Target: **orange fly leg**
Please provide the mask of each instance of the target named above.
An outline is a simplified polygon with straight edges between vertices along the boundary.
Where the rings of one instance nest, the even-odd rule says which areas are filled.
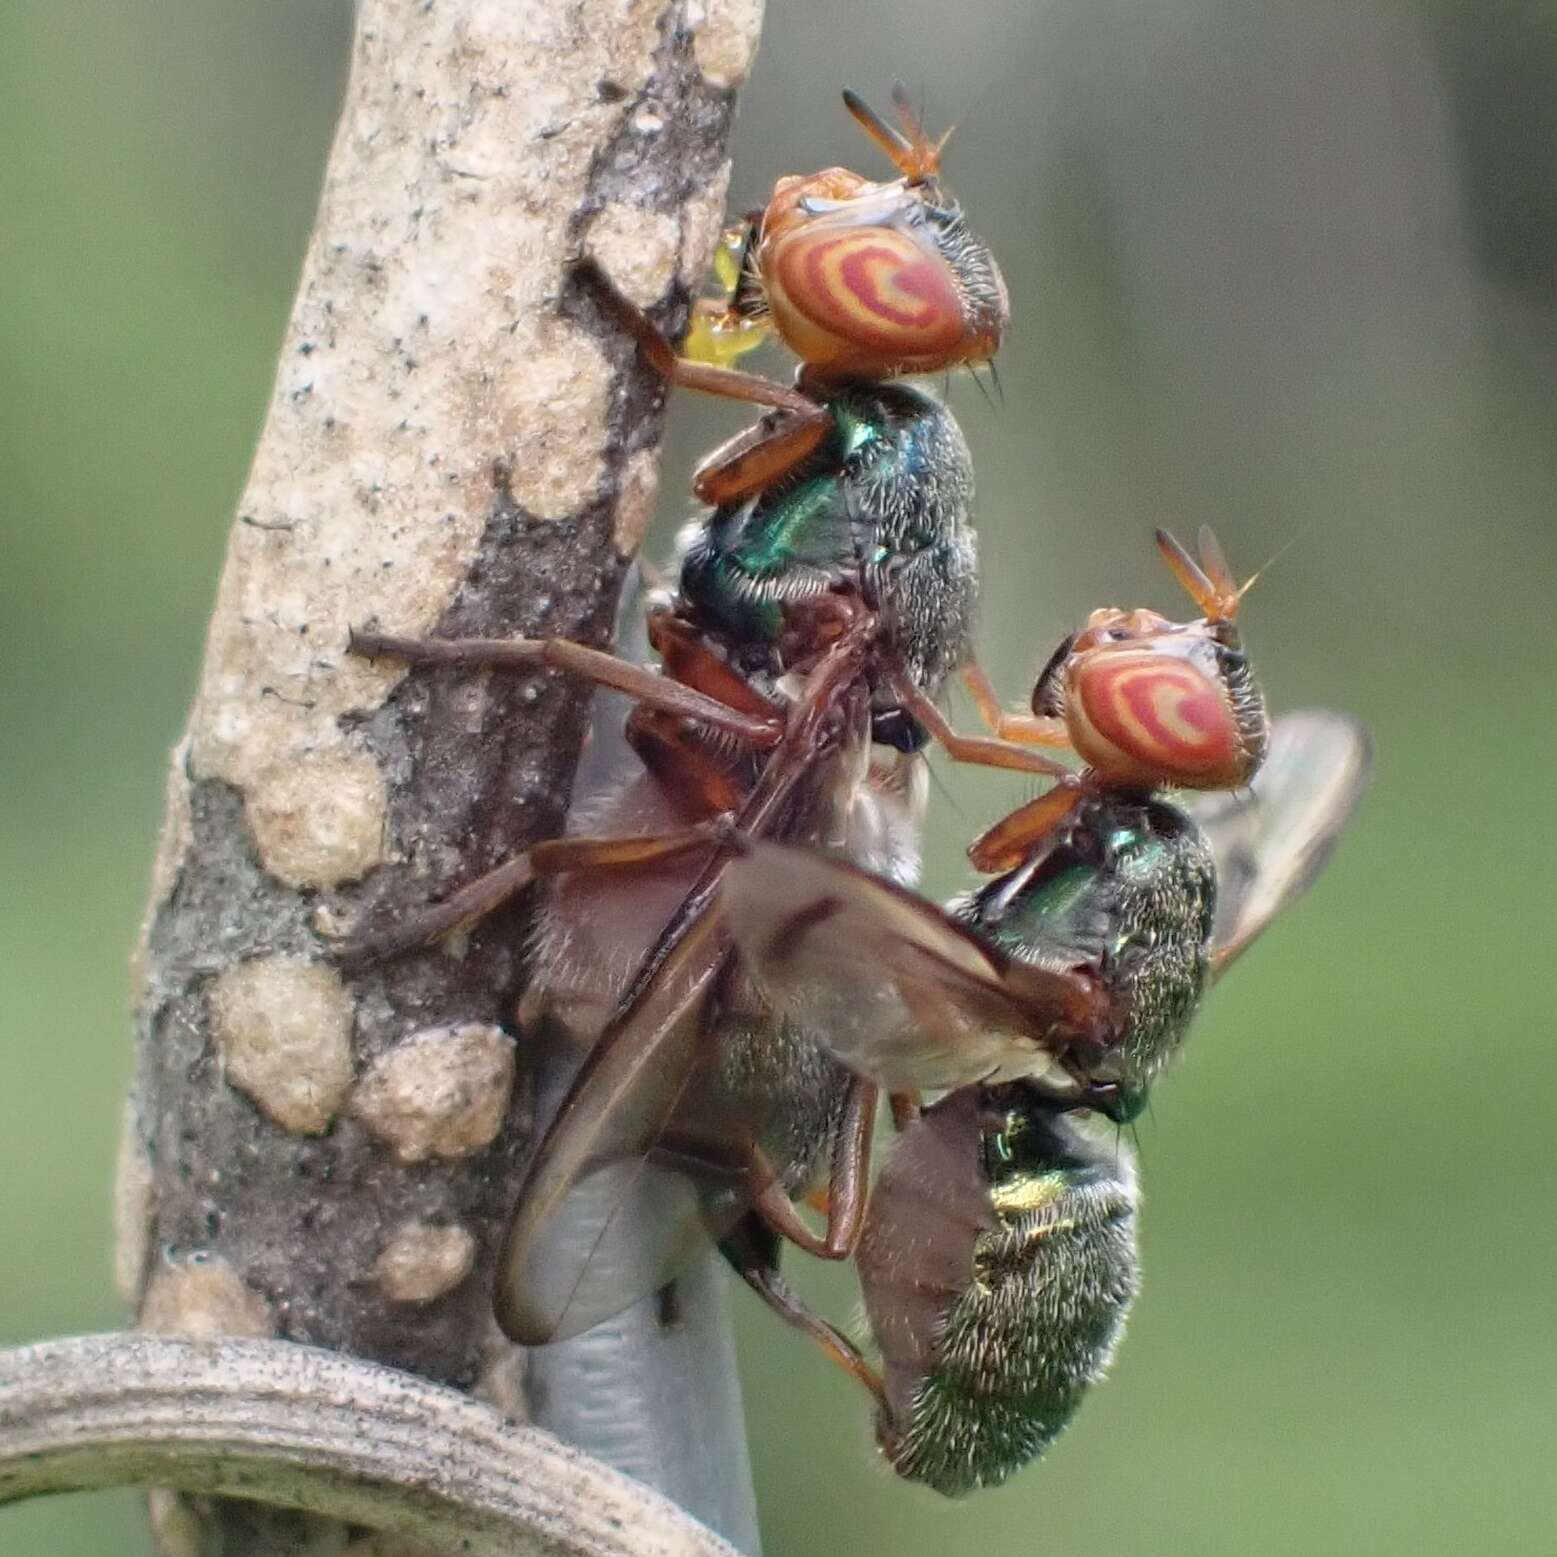
[[[804,411],[791,405],[763,418],[753,427],[735,435],[709,453],[695,468],[692,485],[698,500],[715,507],[736,504],[772,486],[821,447],[832,428],[829,412],[796,390],[796,399],[805,403]]]
[[[739,809],[750,790],[750,778],[728,754],[712,749],[704,733],[684,720],[641,706],[629,715],[625,733],[628,744],[662,792],[684,818],[694,822]]]
[[[803,1221],[793,1200],[784,1190],[765,1154],[755,1144],[750,1148],[747,1172],[753,1211],[773,1233],[818,1258],[832,1260],[848,1259],[858,1241],[868,1200],[868,1170],[879,1089],[856,1076],[850,1082],[839,1127],[834,1141],[821,1210],[826,1218],[826,1232],[819,1236]]]
[[[586,256],[573,267],[573,277],[593,294],[601,306],[635,341],[650,365],[666,382],[749,403],[764,405],[799,415],[823,414],[812,400],[795,389],[768,378],[678,356],[671,342],[646,314],[620,292],[595,260]]]
[[[883,1414],[888,1408],[882,1381],[856,1348],[841,1333],[810,1309],[789,1287],[777,1270],[777,1247],[770,1231],[756,1218],[747,1217],[720,1247],[742,1278],[773,1311],[817,1345],[826,1356],[869,1392]]]
[[[990,827],[969,847],[968,856],[975,868],[984,873],[997,873],[1015,868],[1027,858],[1036,844],[1059,826],[1086,792],[1083,782],[1069,774],[1067,779]]]
[[[1071,745],[1064,720],[1031,713],[1016,713],[1003,708],[991,681],[978,661],[971,660],[962,668],[961,677],[974,702],[980,717],[997,739],[1027,745],[1037,745],[1069,750]]]
[[[893,690],[901,705],[914,717],[954,761],[1026,772],[1064,779],[1075,777],[1069,768],[1024,746],[991,738],[962,735],[953,728],[930,698],[904,674],[893,677]]]
[[[669,609],[652,611],[647,618],[647,634],[650,645],[660,657],[664,673],[675,681],[704,694],[734,710],[781,724],[785,716],[783,707],[757,690],[750,682],[708,645],[695,627]]]

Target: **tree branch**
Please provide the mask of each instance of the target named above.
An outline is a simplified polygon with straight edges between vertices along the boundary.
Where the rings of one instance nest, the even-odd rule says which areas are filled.
[[[347,970],[330,962],[328,938],[424,903],[561,828],[589,700],[564,678],[406,669],[346,654],[353,624],[404,634],[608,636],[621,575],[654,506],[661,386],[566,282],[570,260],[593,251],[627,293],[674,325],[703,272],[723,215],[728,127],[761,15],[757,2],[659,0],[363,0],[345,104],[262,438],[232,532],[196,701],[169,776],[167,815],[138,966],[137,1065],[118,1182],[120,1283],[144,1330],[290,1339],[370,1357],[524,1411],[523,1363],[490,1316],[490,1261],[532,1127],[534,1080],[507,1030],[523,983],[524,903],[494,916],[461,946]],[[249,1506],[216,1506],[233,1550],[268,1551]]]
[[[734,1557],[733,1550],[661,1497],[458,1392],[340,1354],[275,1342],[215,1341],[109,1335],[52,1342],[7,1353],[0,1375],[0,1503],[52,1493],[148,1482],[281,1506],[388,1533],[436,1551],[479,1557]]]

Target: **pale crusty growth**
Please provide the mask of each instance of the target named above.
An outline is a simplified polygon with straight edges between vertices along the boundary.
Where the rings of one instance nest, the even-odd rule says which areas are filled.
[[[559,324],[541,331],[525,354],[494,368],[513,382],[512,402],[518,407],[505,434],[508,446],[524,452],[513,464],[509,478],[514,500],[539,519],[559,518],[576,507],[580,491],[589,492],[602,478],[601,444],[612,382],[612,369],[594,339],[569,325]]]
[[[382,859],[386,797],[384,779],[375,761],[365,752],[342,749],[302,753],[280,765],[279,772],[261,771],[250,796],[247,815],[260,861],[269,872],[292,887],[326,887],[361,878]]]
[[[522,1369],[491,1317],[491,1260],[533,1132],[535,1092],[502,1032],[526,982],[524,900],[462,936],[460,952],[338,963],[338,999],[309,990],[295,1007],[318,1018],[290,1026],[232,968],[329,961],[325,940],[387,924],[561,829],[588,711],[580,689],[558,677],[412,670],[347,654],[347,629],[484,637],[557,635],[600,644],[609,634],[625,564],[653,505],[664,386],[569,270],[595,226],[628,285],[672,331],[707,264],[722,214],[733,98],[704,77],[682,0],[458,0],[358,0],[350,80],[263,432],[228,547],[186,746],[176,755],[138,982],[135,1131],[125,1150],[120,1273],[140,1282],[149,1322],[219,1311],[206,1287],[226,1290],[226,1329],[269,1327],[263,1292],[287,1337],[447,1380],[503,1379],[507,1410],[521,1411]],[[462,1229],[473,1239],[473,1268],[435,1301],[393,1301],[372,1271],[406,1222]],[[198,1499],[199,1549],[275,1550],[286,1515],[249,1501]],[[211,1259],[165,1267],[156,1250],[205,1251]],[[425,1291],[462,1263],[456,1249],[428,1279]],[[310,1530],[332,1552],[355,1533]],[[181,1557],[171,1505],[158,1528]]]
[[[676,274],[679,255],[681,221],[667,213],[652,212],[620,201],[606,206],[588,226],[584,246],[628,298],[646,308],[663,296]]]
[[[658,5],[623,4],[606,25],[582,25],[570,6],[532,7],[487,0],[472,5],[407,8],[381,0],[361,10],[356,66],[360,80],[383,80],[389,93],[354,95],[347,105],[283,352],[269,418],[239,510],[213,616],[201,688],[191,720],[193,777],[219,777],[242,791],[262,863],[285,880],[321,888],[357,877],[377,860],[372,841],[383,831],[383,786],[367,779],[341,716],[378,706],[404,671],[342,657],[348,627],[375,617],[387,631],[424,634],[447,608],[481,541],[490,503],[492,450],[511,451],[517,501],[541,517],[572,511],[598,473],[611,373],[595,342],[556,318],[557,264],[540,259],[568,251],[567,225],[583,202],[603,132],[625,119],[653,71],[661,19]],[[345,802],[310,801],[294,778],[299,759],[355,765]],[[448,63],[459,61],[468,87],[460,102],[443,90]],[[673,273],[680,236],[674,224],[656,238]],[[526,80],[525,91],[486,90],[482,81],[488,60],[495,80]],[[472,224],[462,208],[478,191],[482,220]],[[423,73],[438,89],[416,90]]]
[[[764,0],[693,0],[687,7],[687,25],[693,30],[695,57],[706,80],[717,87],[729,89],[742,85],[749,72],[763,15]]]
[[[337,971],[325,963],[297,957],[274,956],[237,964],[223,971],[213,982],[210,996],[216,1037],[228,1080],[282,1128],[301,1134],[319,1134],[328,1129],[353,1079],[351,1044],[353,1005]]]
[[[695,292],[701,288],[717,241],[726,224],[725,209],[732,168],[727,160],[705,194],[689,203],[684,210],[677,275],[682,285]]]
[[[426,1304],[452,1289],[469,1274],[474,1265],[475,1241],[469,1231],[458,1225],[440,1225],[415,1220],[399,1226],[375,1263],[374,1274],[390,1301]]]
[[[628,558],[636,552],[654,516],[659,486],[659,470],[657,456],[649,451],[642,451],[629,457],[623,476],[613,531],[613,545],[618,554]]]
[[[166,1259],[148,1282],[141,1306],[138,1326],[147,1332],[211,1337],[226,1336],[265,1339],[276,1334],[268,1303],[258,1294],[245,1285],[231,1265],[219,1256],[199,1253]]]
[[[134,1104],[127,1102],[123,1111],[113,1196],[114,1272],[116,1292],[126,1305],[133,1304],[138,1296],[149,1245],[151,1202],[153,1183],[152,1166],[143,1144],[135,1115]]]
[[[374,1135],[390,1145],[402,1162],[417,1162],[433,1156],[458,1159],[491,1143],[507,1110],[514,1077],[514,1042],[497,1027],[473,1023],[416,1033],[377,1059],[355,1088],[351,1110]]]

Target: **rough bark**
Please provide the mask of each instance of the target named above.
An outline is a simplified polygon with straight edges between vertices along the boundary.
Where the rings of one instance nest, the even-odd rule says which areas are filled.
[[[412,673],[346,655],[347,628],[370,621],[390,633],[607,637],[624,565],[654,505],[660,393],[629,350],[565,283],[569,257],[594,251],[624,290],[672,324],[704,269],[722,214],[733,94],[754,48],[760,0],[573,0],[363,0],[350,82],[267,420],[231,535],[197,697],[169,776],[166,820],[138,965],[137,1066],[119,1178],[119,1272],[146,1330],[286,1338],[369,1357],[523,1410],[516,1359],[490,1319],[488,1265],[531,1126],[529,1082],[506,1025],[522,990],[523,903],[478,928],[458,955],[438,950],[355,971],[331,964],[326,939],[439,894],[561,827],[588,699],[559,678]],[[268,1551],[250,1504],[218,1503],[212,1549]]]

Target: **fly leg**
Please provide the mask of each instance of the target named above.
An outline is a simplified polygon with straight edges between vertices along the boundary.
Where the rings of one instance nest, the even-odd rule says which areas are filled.
[[[739,502],[770,485],[821,446],[833,423],[827,408],[803,392],[770,379],[720,365],[692,361],[678,355],[668,339],[639,308],[621,294],[594,260],[586,258],[574,267],[573,278],[592,293],[600,305],[635,341],[652,368],[668,383],[744,402],[771,407],[774,413],[714,450],[696,469],[692,484],[699,500],[714,506]]]
[[[858,1077],[851,1078],[838,1131],[834,1139],[827,1194],[825,1235],[818,1237],[807,1225],[760,1150],[753,1147],[748,1179],[759,1187],[753,1195],[753,1210],[774,1234],[781,1236],[816,1257],[831,1260],[845,1259],[855,1250],[868,1201],[868,1167],[877,1106],[878,1088]]]
[[[901,706],[914,717],[953,760],[978,765],[1028,772],[1069,781],[1076,779],[1073,771],[1064,765],[1031,749],[1027,743],[1019,745],[1003,739],[965,735],[955,730],[933,701],[906,674],[899,672],[893,676],[893,692]]]
[[[776,1314],[811,1340],[833,1362],[870,1393],[884,1419],[890,1414],[882,1380],[857,1349],[841,1332],[817,1314],[797,1296],[780,1275],[778,1262],[781,1245],[777,1235],[757,1216],[746,1216],[720,1245],[721,1251],[738,1274]]]
[[[397,918],[393,924],[345,939],[334,952],[337,961],[346,965],[367,963],[423,947],[470,927],[502,906],[535,879],[575,871],[637,870],[693,853],[713,851],[729,841],[731,826],[728,818],[718,818],[665,834],[616,837],[576,836],[544,840],[461,888],[442,901]]]
[[[417,639],[353,630],[348,650],[367,657],[388,656],[416,665],[439,665],[524,671],[550,667],[624,693],[645,706],[689,718],[732,735],[755,748],[766,750],[778,745],[784,729],[784,714],[775,706],[770,714],[754,712],[748,699],[739,707],[648,667],[566,639]]]
[[[975,868],[984,873],[997,873],[1012,869],[1028,858],[1044,838],[1058,829],[1086,791],[1084,780],[1068,773],[1066,780],[1021,807],[990,827],[969,846],[968,856]]]
[[[1005,741],[1067,749],[1072,749],[1064,719],[1030,713],[1018,713],[1004,709],[988,675],[977,661],[970,660],[962,669],[961,677],[974,702],[980,717],[996,738]]]

